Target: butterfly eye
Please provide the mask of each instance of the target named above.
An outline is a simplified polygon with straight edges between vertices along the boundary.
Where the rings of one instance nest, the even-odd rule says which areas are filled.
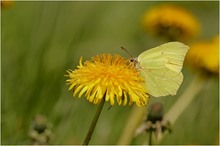
[[[131,57],[130,62],[134,62],[134,58],[132,58]]]
[[[138,64],[138,62],[137,58],[130,58],[130,62],[136,64]]]

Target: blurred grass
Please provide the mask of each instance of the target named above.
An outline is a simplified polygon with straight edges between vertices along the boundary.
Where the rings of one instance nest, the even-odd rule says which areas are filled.
[[[53,126],[53,134],[52,144],[81,144],[85,136],[96,110],[97,106],[91,104],[84,99],[73,98],[66,85],[64,75],[67,69],[75,69],[81,55],[84,61],[95,55],[102,53],[120,54],[125,57],[129,57],[126,53],[120,50],[121,46],[125,47],[134,56],[136,56],[146,49],[161,44],[163,41],[147,35],[142,29],[140,25],[140,19],[144,12],[150,7],[163,2],[19,2],[15,1],[13,7],[1,10],[1,19],[2,25],[1,36],[1,72],[1,97],[2,101],[1,136],[2,144],[29,144],[28,131],[32,118],[38,114],[45,114]],[[219,114],[219,90],[218,78],[214,78],[207,84],[203,90],[173,126],[173,133],[164,138],[163,144],[217,144],[219,136],[218,132]],[[116,144],[125,124],[130,111],[131,107],[127,106],[125,107],[115,106],[108,110],[109,104],[106,103],[91,141],[91,144]],[[171,2],[184,6],[194,13],[198,18],[202,25],[202,32],[199,39],[209,39],[218,34],[219,30],[219,7],[218,2]],[[181,94],[190,82],[193,77],[193,73],[184,68],[185,80],[176,97],[151,98],[150,103],[157,101],[164,103],[166,112],[172,106],[179,94]],[[135,140],[133,144],[141,144],[141,138]]]

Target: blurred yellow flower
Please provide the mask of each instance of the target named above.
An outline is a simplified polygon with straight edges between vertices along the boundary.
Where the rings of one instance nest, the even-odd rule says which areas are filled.
[[[165,4],[166,5],[162,5],[155,7],[154,7],[146,11],[142,19],[142,24],[143,26],[146,31],[158,36],[163,37],[164,37],[170,41],[184,41],[191,38],[192,37],[196,36],[198,33],[200,28],[199,24],[197,20],[190,12],[185,9],[184,8],[173,5]]]
[[[74,70],[67,70],[68,75],[65,75],[70,78],[66,80],[67,84],[70,84],[69,90],[73,90],[73,97],[78,93],[79,98],[85,93],[87,100],[96,104],[100,103],[103,98],[107,101],[110,101],[110,105],[114,105],[116,99],[119,105],[126,105],[129,97],[130,97],[129,105],[131,105],[134,101],[139,107],[147,105],[149,97],[143,84],[144,80],[139,76],[138,72],[134,66],[134,64],[118,55],[113,56],[109,54],[102,54],[94,57],[89,61],[85,62],[83,66],[82,62],[82,58],[80,59],[79,66]]]
[[[13,5],[13,1],[9,0],[1,0],[1,8],[8,8],[12,6]]]
[[[216,36],[213,40],[205,42],[199,42],[191,45],[190,49],[186,56],[186,64],[203,70],[204,71],[214,73],[219,73],[219,36]]]

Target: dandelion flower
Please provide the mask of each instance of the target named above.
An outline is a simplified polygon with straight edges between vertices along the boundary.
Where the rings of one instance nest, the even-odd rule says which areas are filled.
[[[119,105],[126,105],[129,97],[129,105],[131,105],[134,101],[139,107],[147,105],[149,97],[143,84],[144,80],[140,77],[138,72],[133,63],[129,61],[118,55],[101,54],[94,57],[89,61],[86,61],[83,65],[81,57],[79,64],[75,70],[67,70],[68,75],[65,75],[70,78],[66,80],[67,84],[70,84],[69,90],[73,90],[73,96],[79,95],[77,96],[81,97],[84,93],[89,102],[91,102],[95,104],[99,104],[104,97],[104,101],[109,101],[110,105],[114,105],[116,99]]]
[[[218,74],[219,72],[219,36],[216,36],[213,40],[204,42],[199,42],[191,45],[191,49],[189,51],[186,56],[186,64],[193,67],[198,69],[202,69],[202,71],[205,71],[211,73]]]
[[[184,41],[188,39],[197,35],[199,31],[199,24],[197,20],[190,12],[183,8],[173,5],[159,5],[161,6],[151,8],[150,10],[146,11],[142,19],[142,24],[146,31],[158,36],[167,38],[170,41]]]

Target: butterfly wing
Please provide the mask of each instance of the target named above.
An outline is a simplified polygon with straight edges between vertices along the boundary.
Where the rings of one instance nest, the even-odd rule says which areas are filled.
[[[160,59],[164,61],[163,64],[168,68],[176,72],[180,72],[182,68],[183,63],[186,53],[189,48],[189,47],[181,43],[177,42],[169,42],[171,43],[166,43],[160,46],[147,50],[139,55],[138,58],[138,60],[140,63],[145,61],[146,62],[150,61],[149,62],[149,63],[153,61],[151,60],[155,60],[155,63],[157,62],[156,60],[160,60]],[[146,65],[148,65],[147,63]]]
[[[146,87],[149,93],[150,94],[156,97],[169,95],[175,95],[181,84],[183,80],[183,76],[181,72],[181,71],[186,53],[189,48],[189,47],[181,43],[177,42],[170,42],[146,51],[142,53],[138,56],[138,63],[139,61],[141,67],[140,70],[140,74],[144,77],[146,85]]]
[[[146,88],[149,94],[150,94],[155,97],[165,96],[170,94],[171,95],[175,95],[183,80],[183,76],[181,72],[178,73],[171,70],[169,70],[165,67],[161,68],[154,69],[156,68],[151,69],[147,68],[149,69],[143,68],[145,69],[141,69],[140,73],[144,78],[146,82]]]

